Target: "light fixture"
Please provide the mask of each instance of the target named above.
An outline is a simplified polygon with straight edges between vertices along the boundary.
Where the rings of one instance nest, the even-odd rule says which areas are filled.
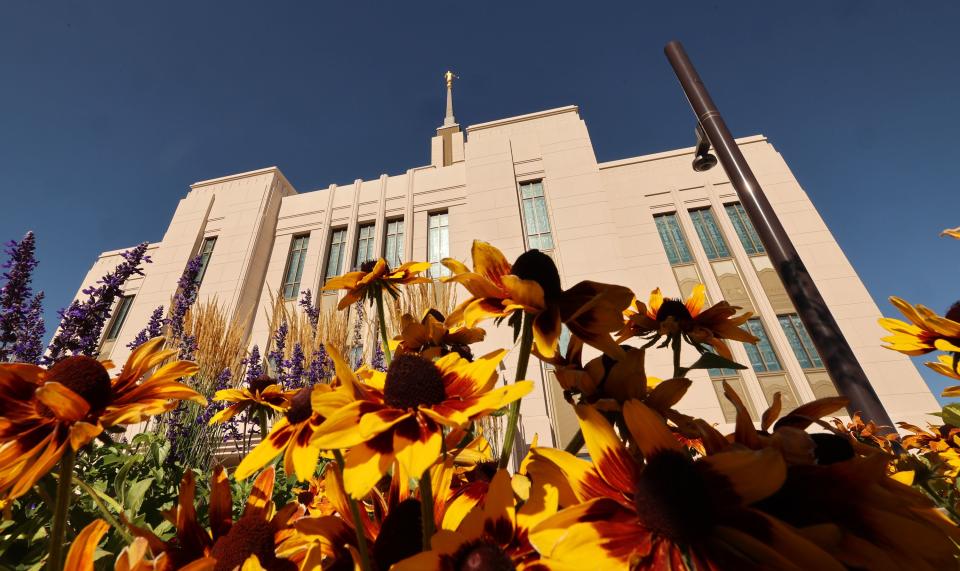
[[[716,166],[717,162],[717,158],[713,154],[709,153],[710,147],[710,142],[699,122],[696,128],[696,136],[697,140],[695,156],[692,163],[693,169],[697,172],[704,172]]]

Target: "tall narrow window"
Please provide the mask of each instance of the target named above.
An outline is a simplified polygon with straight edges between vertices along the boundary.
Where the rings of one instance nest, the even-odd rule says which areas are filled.
[[[294,299],[298,297],[303,268],[306,257],[309,239],[309,235],[300,235],[292,238],[284,274],[283,293],[284,299]]]
[[[401,218],[386,221],[386,231],[384,245],[384,258],[391,268],[395,268],[402,264],[404,247],[404,220]]]
[[[440,263],[442,259],[449,256],[448,211],[433,213],[428,215],[428,234],[427,238],[428,254],[428,260],[431,264],[430,273],[431,277],[437,278],[448,274],[449,270]]]
[[[739,239],[745,250],[748,255],[760,254],[766,252],[754,227],[740,202],[725,205],[725,209]]]
[[[757,345],[746,343],[744,344],[753,368],[757,373],[770,372],[777,372],[783,369],[774,350],[760,318],[751,318],[745,324],[747,330],[759,339]]]
[[[340,274],[342,270],[344,257],[344,251],[346,244],[346,238],[347,232],[346,228],[342,228],[332,230],[330,240],[325,278],[329,279]]]
[[[802,368],[806,369],[817,368],[822,368],[823,364],[806,329],[797,314],[795,313],[778,316],[779,321],[794,352]]]
[[[542,181],[520,184],[521,200],[528,249],[552,250],[554,246],[550,224],[548,217]]]
[[[354,267],[357,269],[365,262],[375,259],[374,249],[375,227],[375,223],[369,223],[358,226],[356,255]]]
[[[708,258],[713,259],[730,257],[730,252],[715,219],[710,207],[691,210],[690,215],[698,235]]]
[[[196,284],[201,284],[204,277],[217,240],[217,236],[215,236],[205,238],[202,244],[200,252],[201,260],[199,270],[195,279]]]
[[[692,263],[692,258],[684,236],[680,228],[677,220],[676,213],[667,213],[663,214],[655,215],[654,218],[658,232],[667,254],[668,260],[672,265]]]
[[[120,300],[115,310],[114,315],[107,333],[105,340],[113,340],[117,338],[126,318],[135,296],[123,296]]]

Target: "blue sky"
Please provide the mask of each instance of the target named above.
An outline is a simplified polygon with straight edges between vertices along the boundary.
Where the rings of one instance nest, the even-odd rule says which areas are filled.
[[[407,2],[5,2],[0,10],[0,239],[18,238],[31,229],[37,233],[40,261],[34,283],[48,293],[48,328],[56,326],[55,310],[69,302],[98,252],[159,238],[190,182],[277,164],[301,192],[402,170],[429,161],[429,139],[443,116],[442,72],[449,67],[457,71],[456,113],[462,125],[568,104],[579,104],[601,161],[692,145],[693,118],[661,51],[667,40],[682,40],[736,136],[765,133],[785,157],[885,314],[895,314],[885,298],[895,294],[942,311],[957,299],[959,242],[937,236],[944,227],[960,225],[957,205],[960,80],[957,73],[959,3],[953,2],[832,1],[791,4],[772,2],[701,3]],[[947,383],[922,370],[937,392]]]

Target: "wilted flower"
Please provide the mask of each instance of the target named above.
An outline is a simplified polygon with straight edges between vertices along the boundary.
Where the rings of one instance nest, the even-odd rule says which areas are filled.
[[[484,329],[461,326],[448,327],[445,323],[445,317],[438,311],[432,308],[427,310],[419,321],[409,314],[405,314],[401,317],[400,334],[395,338],[399,343],[396,350],[397,354],[410,353],[416,353],[428,359],[438,358],[454,351],[466,359],[472,359],[472,352],[469,345],[482,341],[486,335]]]

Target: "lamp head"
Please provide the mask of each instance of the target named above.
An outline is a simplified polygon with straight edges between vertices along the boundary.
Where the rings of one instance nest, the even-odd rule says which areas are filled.
[[[697,144],[694,158],[692,164],[693,169],[697,172],[704,172],[714,167],[718,161],[715,155],[709,153],[710,147],[710,142],[703,129],[698,123],[696,130]]]

